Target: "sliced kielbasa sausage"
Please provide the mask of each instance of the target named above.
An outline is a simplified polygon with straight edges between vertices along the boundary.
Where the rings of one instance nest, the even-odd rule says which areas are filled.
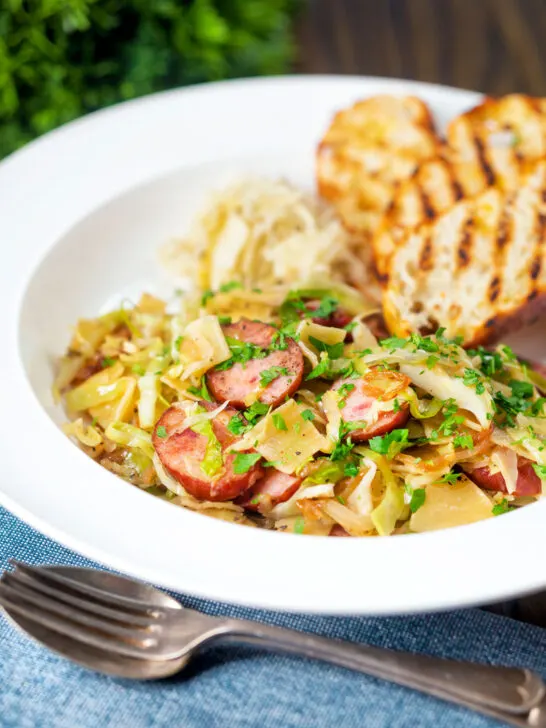
[[[194,497],[201,500],[225,501],[237,498],[262,477],[264,471],[259,463],[254,464],[245,473],[235,473],[234,468],[235,454],[228,452],[238,439],[228,431],[227,425],[231,417],[237,414],[236,410],[228,407],[218,414],[212,422],[212,429],[222,448],[223,467],[212,476],[206,474],[202,467],[208,443],[207,437],[188,428],[184,429],[185,412],[179,405],[175,404],[166,410],[157,423],[152,437],[153,445],[165,469],[174,478]],[[201,400],[200,405],[209,411],[215,408],[213,404]]]
[[[541,481],[532,467],[533,463],[525,457],[518,456],[518,475],[516,485],[516,490],[511,494],[518,496],[536,496],[541,494],[542,490],[542,486]],[[469,478],[480,487],[489,490],[506,493],[508,492],[504,478],[500,472],[493,473],[492,475],[488,467],[484,467],[476,468],[472,470],[468,469],[462,463],[462,466]]]
[[[238,504],[249,510],[264,512],[268,511],[278,504],[286,501],[293,496],[299,487],[303,478],[288,474],[283,473],[273,467],[267,467],[265,476],[256,482],[241,498],[237,500]]]
[[[375,398],[366,392],[366,385],[363,379],[339,379],[335,383],[331,389],[338,390],[345,385],[353,385],[352,389],[342,396],[344,403],[340,410],[342,420],[347,423],[369,421],[370,411],[374,402]],[[353,442],[359,442],[368,440],[373,437],[382,435],[405,425],[409,417],[409,404],[401,401],[399,411],[381,411],[378,415],[378,419],[367,426],[350,432],[350,436]]]
[[[299,387],[303,377],[304,365],[303,355],[299,347],[293,339],[285,338],[286,348],[271,349],[264,357],[251,359],[243,363],[238,362],[226,370],[215,369],[208,372],[206,378],[208,389],[218,402],[229,401],[234,407],[243,408],[248,406],[247,397],[256,392],[260,392],[258,400],[264,404],[275,406],[294,393]],[[277,330],[269,324],[242,319],[239,321],[222,327],[225,336],[240,340],[266,350],[274,343]]]

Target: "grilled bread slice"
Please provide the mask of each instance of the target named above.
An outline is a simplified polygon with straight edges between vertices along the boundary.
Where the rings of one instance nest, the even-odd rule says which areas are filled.
[[[466,346],[492,341],[510,329],[533,319],[546,308],[546,161],[536,163],[523,179],[517,190],[510,192],[497,187],[491,187],[472,198],[464,198],[433,220],[405,233],[391,259],[383,299],[384,316],[390,331],[404,337],[413,331],[427,333],[441,326],[445,327],[447,337],[462,336]]]
[[[334,204],[345,226],[352,232],[367,240],[375,229],[384,211],[391,202],[395,186],[402,180],[408,179],[420,163],[436,155],[439,141],[434,130],[431,114],[426,104],[414,97],[375,96],[358,102],[351,107],[338,112],[320,143],[317,152],[317,180],[319,193]]]
[[[450,164],[443,155],[422,164],[409,179],[401,183],[395,192],[392,202],[384,213],[372,240],[373,250],[376,269],[380,279],[384,279],[387,273],[390,260],[397,246],[404,238],[405,230],[416,228],[423,222],[432,220],[452,206],[463,194]]]
[[[487,187],[495,185],[505,189],[515,189],[519,183],[521,169],[546,156],[546,99],[514,94],[495,99],[489,98],[471,110],[457,117],[448,125],[446,136],[449,158],[464,196],[477,194]]]
[[[497,99],[489,98],[471,110],[455,118],[448,126],[446,143],[438,158],[423,163],[408,180],[399,185],[374,235],[373,244],[375,263],[381,279],[386,275],[390,259],[398,243],[404,236],[404,231],[436,218],[459,199],[474,196],[492,185],[508,191],[516,189],[524,173],[538,160],[546,156],[546,100],[519,95],[510,95]]]

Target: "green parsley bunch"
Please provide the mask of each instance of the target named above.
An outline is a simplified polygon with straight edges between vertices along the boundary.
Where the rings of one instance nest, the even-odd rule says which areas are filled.
[[[90,111],[152,92],[187,84],[233,77],[283,73],[289,69],[294,53],[291,19],[301,0],[6,0],[0,7],[0,158],[41,134]]]

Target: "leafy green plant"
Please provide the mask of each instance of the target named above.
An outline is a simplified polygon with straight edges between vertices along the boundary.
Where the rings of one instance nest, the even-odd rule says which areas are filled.
[[[301,0],[4,0],[0,5],[0,158],[37,136],[90,110],[155,91],[195,82],[242,76],[280,73],[287,70],[293,57],[292,17]]]

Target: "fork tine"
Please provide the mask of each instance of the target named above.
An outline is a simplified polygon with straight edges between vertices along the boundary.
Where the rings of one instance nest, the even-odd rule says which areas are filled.
[[[140,616],[119,608],[106,607],[99,603],[88,600],[61,589],[50,586],[30,574],[21,570],[13,572],[5,572],[0,578],[0,582],[15,588],[21,588],[28,591],[29,589],[42,595],[53,598],[62,603],[102,618],[133,627],[148,627],[156,617],[152,615],[146,616]]]
[[[169,608],[107,591],[80,581],[46,568],[31,566],[12,559],[10,563],[15,566],[16,570],[37,578],[44,582],[57,588],[69,589],[82,595],[88,599],[102,604],[107,607],[119,607],[142,614],[150,615],[150,613],[168,613]]]
[[[73,640],[96,648],[112,655],[121,655],[139,660],[156,660],[161,659],[153,655],[148,655],[142,648],[104,636],[96,632],[92,632],[82,627],[45,612],[39,612],[36,608],[3,593],[6,587],[0,584],[0,607],[7,609],[32,622]]]
[[[4,584],[0,583],[0,606],[12,611],[34,623],[81,643],[86,644],[112,654],[116,654],[143,660],[165,659],[148,653],[146,647],[155,641],[149,637],[144,639],[141,631],[123,630],[126,634],[121,638],[122,627],[108,633],[103,627],[102,621],[98,632],[97,628],[90,625],[87,617],[84,624],[81,619],[72,621],[75,612],[70,610],[71,618],[70,622],[58,609],[52,612],[44,611],[45,605],[31,600],[17,590]],[[134,632],[133,639],[128,641],[128,633]]]

